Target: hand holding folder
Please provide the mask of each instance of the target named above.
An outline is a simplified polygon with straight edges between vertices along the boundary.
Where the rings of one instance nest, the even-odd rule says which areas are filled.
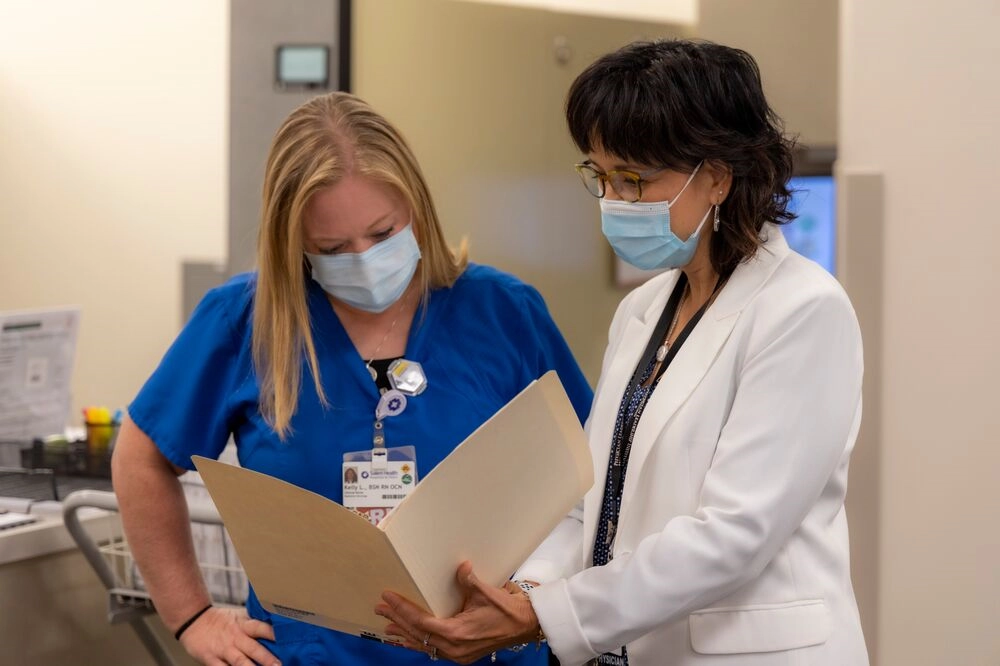
[[[196,456],[194,460],[230,534],[244,568],[263,606],[270,611],[343,632],[396,643],[396,639],[385,634],[386,621],[373,613],[384,590],[392,590],[440,617],[450,617],[462,607],[462,597],[454,573],[462,561],[474,561],[480,579],[500,586],[532,552],[593,484],[593,471],[586,436],[555,372],[548,373],[525,389],[473,433],[419,483],[410,496],[377,526],[333,501],[270,476]]]

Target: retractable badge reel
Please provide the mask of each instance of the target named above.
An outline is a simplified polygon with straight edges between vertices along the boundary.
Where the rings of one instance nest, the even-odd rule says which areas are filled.
[[[405,410],[407,403],[406,395],[393,388],[382,395],[376,406],[371,458],[372,470],[386,470],[388,465],[388,452],[385,446],[384,419],[401,414]]]

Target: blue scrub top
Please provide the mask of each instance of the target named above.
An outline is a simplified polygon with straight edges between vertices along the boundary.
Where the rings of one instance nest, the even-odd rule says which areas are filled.
[[[303,360],[298,410],[291,420],[291,434],[283,443],[263,420],[258,408],[259,391],[253,366],[251,346],[253,297],[256,275],[242,274],[208,293],[129,408],[131,418],[173,464],[192,470],[191,455],[216,458],[233,435],[241,466],[277,477],[341,503],[343,453],[371,449],[375,406],[380,393],[320,286],[307,277],[307,296],[322,384],[329,403],[325,408],[318,399],[307,363]],[[536,289],[510,275],[489,267],[471,264],[451,288],[433,290],[413,320],[404,358],[421,363],[428,380],[427,390],[409,400],[404,413],[385,420],[386,446],[416,446],[418,475],[422,478],[472,432],[525,387],[550,369],[556,370],[582,423],[589,413],[593,393]],[[262,641],[285,664],[427,664],[427,655],[350,636],[268,613],[261,607],[252,591],[247,605],[251,616],[274,624],[278,644]],[[547,663],[546,651],[529,648],[519,653],[498,652],[498,663],[526,665]]]

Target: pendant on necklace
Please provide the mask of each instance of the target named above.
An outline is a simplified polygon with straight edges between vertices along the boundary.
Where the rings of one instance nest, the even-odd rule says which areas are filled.
[[[659,346],[657,350],[655,355],[656,361],[661,363],[665,360],[668,350],[669,346],[666,342],[663,345]]]

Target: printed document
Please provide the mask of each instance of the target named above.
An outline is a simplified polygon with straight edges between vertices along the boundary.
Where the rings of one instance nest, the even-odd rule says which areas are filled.
[[[0,440],[26,440],[64,432],[70,410],[70,385],[79,324],[80,312],[79,308],[60,308],[49,310],[14,312],[0,312]]]

